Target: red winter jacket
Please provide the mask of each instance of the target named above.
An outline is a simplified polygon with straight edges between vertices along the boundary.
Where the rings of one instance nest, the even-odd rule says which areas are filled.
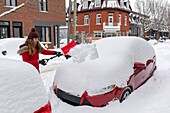
[[[39,62],[38,64],[39,58],[39,54],[37,50],[36,49],[33,55],[29,55],[28,48],[28,46],[23,46],[18,52],[21,56],[22,54],[22,57],[23,61],[27,62],[33,65],[38,71],[39,72],[40,72],[39,69]],[[54,51],[48,50],[43,49],[45,50],[42,52],[42,54],[47,55],[54,55]]]

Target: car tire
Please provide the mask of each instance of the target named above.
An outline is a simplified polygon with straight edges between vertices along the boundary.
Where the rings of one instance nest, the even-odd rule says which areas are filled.
[[[130,87],[127,87],[124,91],[121,97],[120,102],[121,103],[130,95],[132,91]]]

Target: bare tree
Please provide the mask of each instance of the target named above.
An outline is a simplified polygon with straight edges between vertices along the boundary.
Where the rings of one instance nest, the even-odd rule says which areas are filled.
[[[170,4],[168,4],[166,11],[166,12],[165,16],[164,21],[169,33],[169,36],[168,36],[170,40]]]
[[[144,11],[143,9],[144,14],[150,16],[151,24],[150,28],[151,27],[153,29],[157,30],[156,35],[156,37],[157,41],[160,37],[160,29],[161,31],[163,24],[164,26],[164,19],[166,14],[166,10],[168,5],[168,0],[141,0],[144,1],[145,5],[143,5],[144,7]],[[141,11],[141,6],[137,4],[139,4],[140,3],[136,3],[136,7],[137,9],[135,10],[140,11]]]

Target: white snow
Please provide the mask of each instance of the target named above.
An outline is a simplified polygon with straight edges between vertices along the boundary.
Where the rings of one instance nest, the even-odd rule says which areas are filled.
[[[146,61],[153,58],[155,55],[155,53],[153,49],[150,44],[149,44],[143,39],[138,38],[134,37],[114,37],[110,38],[105,38],[97,41],[90,46],[91,45],[85,45],[83,46],[79,45],[73,48],[70,52],[73,57],[65,62],[59,67],[58,68],[54,82],[56,86],[64,91],[68,92],[75,95],[79,95],[81,96],[86,90],[91,96],[90,92],[94,92],[94,90],[99,90],[105,87],[116,84],[116,86],[122,87],[126,86],[130,76],[134,73],[134,71],[133,67],[135,62],[140,62],[146,64]],[[90,56],[95,56],[95,57],[94,61],[87,57],[90,53],[94,53]],[[93,46],[95,43],[96,47],[96,50],[94,46]]]
[[[1,17],[15,11],[20,8],[24,6],[26,4],[23,3],[19,5],[15,7],[14,7],[8,11],[4,12],[1,14],[0,13],[0,17]]]
[[[24,43],[26,39],[24,38],[9,38],[11,39],[7,38],[6,39],[2,39],[0,40],[0,44],[4,50],[7,50],[7,55],[4,56],[11,59],[17,59],[21,60],[23,58],[18,54],[17,53],[17,52],[19,48],[20,45]]]
[[[73,48],[69,51],[69,55],[72,56],[73,62],[81,63],[85,61],[86,59],[90,59],[93,60],[97,58],[98,58],[98,54],[97,49],[95,44],[81,44],[79,45],[78,45]]]
[[[157,45],[152,45],[154,48],[156,52],[157,58],[157,65],[158,67],[153,77],[152,77],[143,85],[138,89],[133,92],[124,102],[120,104],[118,101],[111,101],[107,106],[99,108],[87,106],[82,106],[76,107],[65,103],[58,99],[52,91],[49,93],[50,101],[52,105],[52,113],[87,113],[85,112],[92,113],[170,113],[170,86],[169,88],[170,82],[170,50],[170,41],[164,41],[166,42],[155,44]],[[13,80],[14,81],[20,77],[25,77],[26,79],[31,81],[30,75],[29,77],[22,76],[24,72],[32,73],[22,65],[19,63],[15,64],[15,66],[22,66],[22,71],[20,68],[14,68],[14,73],[20,73],[21,70],[22,72],[23,73],[18,75],[20,76],[18,77],[14,76],[10,76],[9,83],[8,84],[13,86],[14,84]],[[55,70],[44,73],[42,73],[41,76],[45,85],[49,92],[49,87],[52,87],[55,71],[53,71]],[[18,109],[23,109],[25,105],[21,102],[22,104],[17,103],[17,100],[15,103],[7,101],[5,98],[2,102],[4,102],[4,103],[0,103],[0,112],[5,113],[11,113],[9,112],[10,111],[6,112],[3,110],[8,110],[8,107],[14,107],[14,103],[16,105],[22,106]],[[7,87],[2,88],[4,81],[1,79],[5,77],[10,75],[4,73],[9,71],[5,71],[0,68],[0,82],[1,86],[0,91],[0,95],[4,92],[4,96],[8,96],[9,91],[15,89],[15,87],[9,88],[5,88]],[[57,61],[57,58],[50,62],[59,62],[56,70],[67,60],[63,60]],[[7,62],[2,62],[0,59],[0,67],[8,66],[12,67],[12,65],[8,65],[6,64],[11,64],[11,61]],[[25,94],[23,94],[23,95],[16,92],[16,95],[17,93],[19,98],[21,96],[25,96]],[[30,92],[35,90],[35,87],[31,87],[29,88],[33,90],[27,90],[30,91]],[[29,111],[31,108],[27,109],[25,109],[25,112],[30,113]],[[79,81],[83,79],[80,77],[76,80]],[[12,92],[9,96],[13,96],[14,92]],[[28,91],[23,89],[23,93],[24,93]],[[23,111],[21,112],[18,111],[17,113],[24,113]],[[17,97],[13,98],[10,99],[14,100]],[[32,93],[33,97],[36,94]],[[3,104],[6,103],[7,106],[3,106],[5,105]],[[41,81],[39,78],[36,80]],[[18,83],[18,87],[21,88],[20,86]],[[75,71],[75,74],[77,74],[77,71]],[[37,104],[33,104],[34,107]],[[83,63],[79,63],[80,65]],[[92,71],[96,71],[95,69]],[[70,77],[68,79],[72,77],[70,75]],[[30,85],[34,85],[36,84],[32,84]],[[64,83],[66,83],[65,80]],[[90,60],[93,61],[95,60]]]
[[[114,7],[120,8],[120,6],[117,0],[112,0],[114,1],[108,1],[107,3],[107,7],[109,7],[116,8]]]
[[[48,103],[48,96],[45,89],[44,85],[39,74],[35,68],[29,64],[18,60],[7,59],[5,58],[0,58],[0,104],[0,113],[32,113],[37,110],[39,109]]]

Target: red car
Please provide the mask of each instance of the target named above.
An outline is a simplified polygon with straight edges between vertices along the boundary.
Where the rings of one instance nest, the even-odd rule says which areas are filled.
[[[118,100],[121,102],[127,98],[127,96],[147,81],[151,77],[153,73],[156,68],[156,57],[155,52],[152,46],[145,40],[138,37],[108,37],[110,38],[105,38],[94,42],[93,44],[95,44],[98,52],[98,58],[94,60],[90,60],[87,58],[85,62],[81,63],[75,63],[72,58],[69,59],[60,66],[57,71],[54,82],[55,90],[56,95],[62,100],[73,105],[90,105],[96,107],[105,106],[109,102],[113,100]]]

